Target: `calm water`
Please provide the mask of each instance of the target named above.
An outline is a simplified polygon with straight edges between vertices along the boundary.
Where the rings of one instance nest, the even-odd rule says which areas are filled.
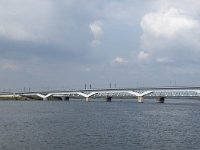
[[[194,100],[166,100],[166,104],[157,104],[153,101],[149,100],[145,100],[145,103],[141,104],[137,103],[134,101],[126,101],[122,102],[118,101],[114,101],[110,103],[104,102],[94,102],[76,101],[64,102],[60,101],[54,102],[48,102],[36,101],[24,102],[0,101],[0,149],[11,150],[40,150],[121,150],[152,150],[185,150],[200,149],[200,101]]]

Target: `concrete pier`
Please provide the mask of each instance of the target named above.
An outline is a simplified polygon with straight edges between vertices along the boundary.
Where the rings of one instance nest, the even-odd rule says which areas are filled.
[[[144,97],[142,96],[138,96],[138,103],[143,103],[144,101]]]
[[[69,101],[69,97],[61,97],[62,101]]]
[[[48,99],[49,98],[45,97],[44,96],[43,101],[48,101]]]
[[[90,101],[89,97],[86,97],[86,102],[90,102]]]
[[[111,102],[112,97],[108,96],[107,98],[106,96],[106,102]]]
[[[156,100],[157,103],[164,103],[165,97],[157,97]]]

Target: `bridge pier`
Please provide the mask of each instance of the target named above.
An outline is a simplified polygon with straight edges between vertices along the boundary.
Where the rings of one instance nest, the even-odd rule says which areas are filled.
[[[89,97],[86,97],[86,102],[90,102],[90,101]]]
[[[142,96],[138,96],[138,103],[143,103],[144,101],[144,97]]]
[[[45,97],[44,96],[43,101],[48,101],[48,99],[49,98]]]
[[[107,96],[106,98],[106,102],[111,102],[112,97],[111,96]]]
[[[157,103],[164,103],[165,97],[159,96],[161,97],[157,97],[156,100]]]
[[[62,101],[69,101],[69,97],[61,97]]]

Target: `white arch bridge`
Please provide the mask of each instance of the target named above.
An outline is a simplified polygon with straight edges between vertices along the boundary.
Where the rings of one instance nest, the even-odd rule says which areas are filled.
[[[50,99],[51,98],[58,98],[64,101],[68,101],[70,98],[81,97],[85,98],[87,102],[88,101],[92,100],[94,98],[104,98],[107,100],[106,101],[110,102],[112,98],[114,98],[121,97],[119,98],[128,97],[136,97],[138,102],[143,103],[145,97],[151,98],[155,98],[157,102],[162,103],[164,103],[165,98],[179,98],[183,97],[190,98],[200,98],[200,86],[190,87],[179,87],[175,86],[177,87],[151,87],[135,88],[131,88],[111,89],[92,89],[76,90],[60,91],[40,92],[34,92],[20,93],[8,94],[11,96],[15,96],[32,98],[41,99],[45,101]],[[4,95],[0,95],[1,96],[3,96]]]

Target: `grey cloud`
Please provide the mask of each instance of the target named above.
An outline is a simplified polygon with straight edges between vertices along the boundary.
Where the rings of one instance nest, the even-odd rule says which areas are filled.
[[[180,75],[184,75],[185,79],[181,78],[179,82],[182,83],[190,82],[190,77],[197,78],[199,72],[194,70],[198,68],[199,60],[199,35],[195,27],[181,29],[173,40],[148,31],[152,31],[149,22],[144,22],[142,29],[140,23],[143,17],[153,12],[159,14],[161,10],[170,8],[163,6],[167,3],[162,0],[151,1],[141,0],[143,1],[133,0],[110,0],[112,1],[103,0],[99,1],[95,0],[89,0],[85,1],[79,0],[61,0],[57,1],[51,0],[46,0],[42,1],[36,0],[0,0],[0,22],[0,50],[1,54],[0,59],[0,71],[5,78],[0,79],[1,83],[4,79],[12,81],[7,85],[13,85],[13,87],[19,87],[27,85],[50,85],[56,87],[63,84],[69,87],[77,87],[83,85],[86,81],[98,85],[102,83],[105,85],[110,82],[115,82],[119,85],[130,86],[135,86],[137,82],[149,84],[154,84],[154,82],[165,83],[171,80],[175,80]],[[191,23],[197,22],[197,27],[199,30],[198,19],[199,10],[196,6],[192,12],[187,13],[191,8],[186,5],[190,1],[184,0],[184,2],[176,1],[168,1],[167,6],[173,6],[178,9],[184,10],[182,18],[186,18]],[[102,22],[102,33],[100,37],[91,33],[89,26],[97,20]],[[141,52],[140,58],[148,60],[143,63],[137,60],[138,54]],[[112,65],[113,59],[119,56],[114,62],[125,65]],[[98,45],[95,48],[90,46],[92,40],[94,45]],[[199,6],[198,0],[191,0],[194,2]],[[184,70],[189,70],[188,78]],[[162,29],[159,33],[162,33],[167,30]],[[156,21],[150,17],[150,21]],[[9,73],[13,70],[13,75]],[[180,26],[176,26],[180,30]],[[19,65],[19,70],[16,69]]]

